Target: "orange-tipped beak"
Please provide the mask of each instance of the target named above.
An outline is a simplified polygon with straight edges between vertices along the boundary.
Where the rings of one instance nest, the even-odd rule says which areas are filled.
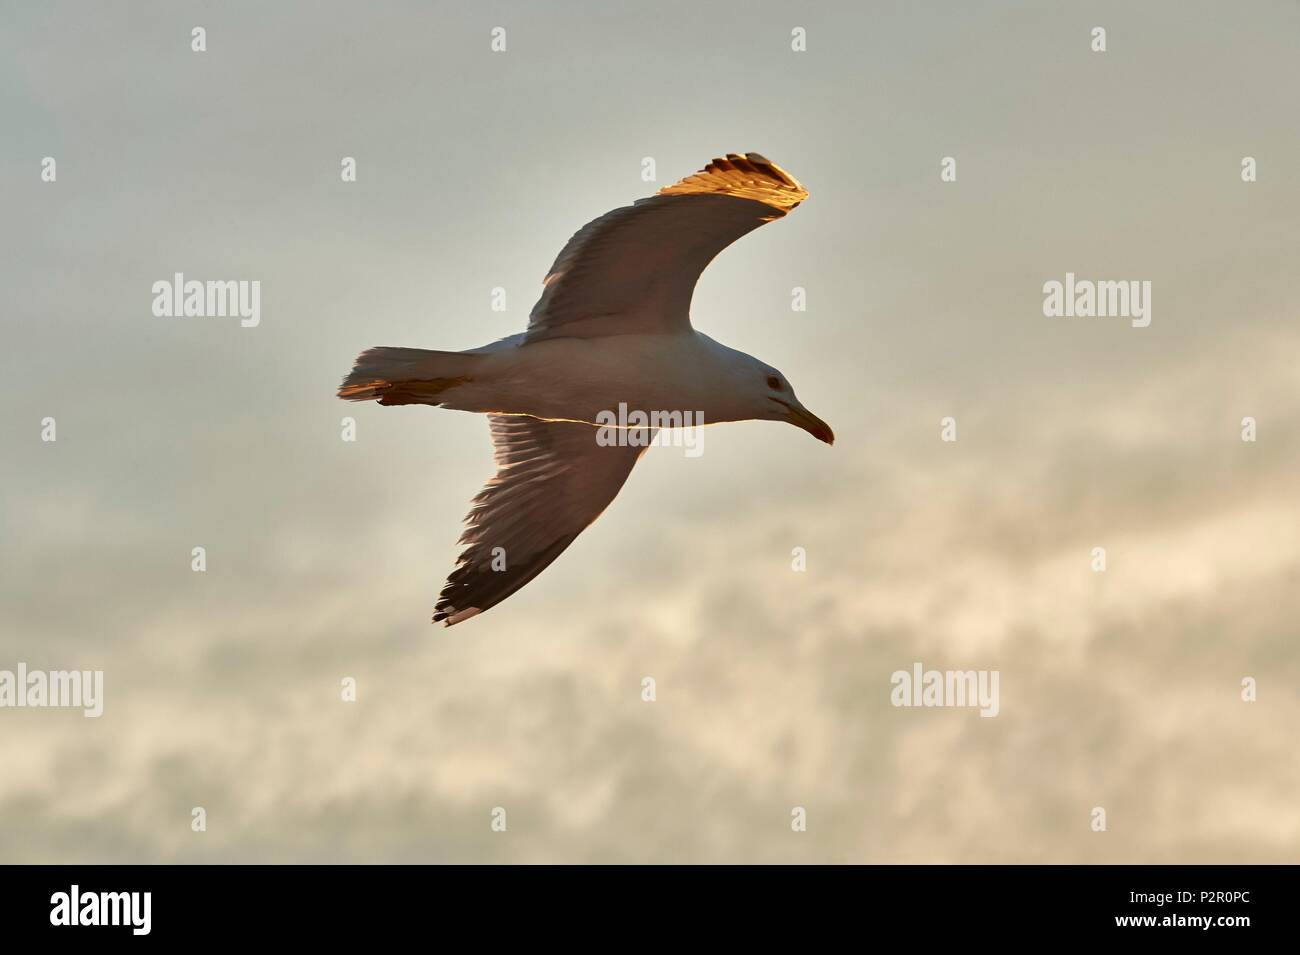
[[[828,424],[801,406],[796,406],[781,402],[787,409],[786,420],[798,427],[806,431],[814,437],[832,446],[835,438],[833,431]]]

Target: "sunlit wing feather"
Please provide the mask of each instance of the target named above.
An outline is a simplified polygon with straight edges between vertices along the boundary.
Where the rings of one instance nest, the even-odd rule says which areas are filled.
[[[807,191],[788,173],[755,152],[715,159],[699,172],[661,190],[656,195],[612,211],[582,227],[566,244],[546,277],[543,294],[531,312],[525,343],[551,338],[683,332],[690,329],[690,300],[698,278],[710,261],[732,242],[768,221],[782,217],[808,197]]]

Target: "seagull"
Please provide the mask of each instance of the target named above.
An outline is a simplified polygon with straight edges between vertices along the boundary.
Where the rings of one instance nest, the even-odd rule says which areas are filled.
[[[433,622],[453,626],[502,602],[547,568],[612,502],[655,432],[643,428],[635,440],[599,440],[615,408],[644,412],[625,421],[661,421],[675,411],[706,423],[752,420],[787,421],[829,445],[835,440],[831,427],[800,404],[786,376],[773,367],[694,330],[689,308],[696,281],[710,261],[731,243],[765,223],[784,217],[809,196],[803,186],[776,164],[753,152],[714,159],[702,171],[589,222],[569,240],[550,269],[525,331],[479,348],[458,352],[380,346],[361,353],[339,390],[339,398],[390,405],[420,404],[487,414],[498,472],[474,499],[459,543],[465,546],[436,603]]]

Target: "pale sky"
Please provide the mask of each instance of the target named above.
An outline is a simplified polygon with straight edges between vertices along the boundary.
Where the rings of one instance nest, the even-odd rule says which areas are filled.
[[[1295,862],[1299,851],[1300,430],[1297,223],[1300,219],[1300,6],[1256,3],[654,3],[308,3],[0,4],[0,282],[6,290],[0,431],[0,668],[103,669],[105,714],[0,707],[0,862]],[[807,204],[727,249],[701,279],[692,309],[697,328],[780,368],[838,437],[832,449],[791,427],[763,422],[713,427],[698,459],[668,447],[649,451],[609,510],[537,580],[490,612],[447,631],[428,624],[470,500],[493,470],[485,421],[444,409],[344,405],[333,393],[358,351],[376,345],[466,349],[521,330],[555,253],[584,222],[692,173],[717,154],[753,150],[781,164],[811,191]],[[926,668],[1000,671],[1000,712],[893,707],[890,674],[920,661]],[[193,278],[261,281],[261,320],[154,317],[151,285],[179,271]],[[1152,282],[1152,321],[1044,317],[1042,284],[1066,276]],[[340,181],[341,157],[357,158],[358,182]],[[340,440],[342,416],[356,416],[357,442]],[[190,51],[192,27],[207,29],[207,52]],[[206,547],[207,572],[191,572],[192,547]],[[494,26],[507,28],[506,52],[489,50]],[[1094,26],[1107,28],[1107,52],[1090,50]],[[956,158],[957,181],[940,182],[943,157]],[[939,440],[943,417],[957,420],[957,441]],[[807,832],[791,831],[792,808],[807,810]],[[791,311],[793,287],[807,289],[807,311]]]

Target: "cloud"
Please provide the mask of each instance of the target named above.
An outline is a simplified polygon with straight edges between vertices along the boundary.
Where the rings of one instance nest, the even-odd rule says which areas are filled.
[[[1300,675],[1284,622],[1296,617],[1300,540],[1278,529],[1300,525],[1300,508],[1290,491],[1297,444],[1244,446],[1232,428],[1191,438],[1154,424],[1206,363],[1191,362],[1167,371],[1141,410],[1025,389],[1016,402],[1036,410],[1009,429],[985,428],[977,414],[953,445],[916,443],[909,426],[882,431],[875,448],[850,449],[832,466],[863,478],[798,501],[739,500],[710,512],[667,506],[651,529],[634,506],[613,508],[544,581],[474,623],[446,631],[425,625],[431,591],[429,532],[404,525],[405,494],[382,503],[368,538],[349,524],[278,536],[266,563],[158,592],[140,583],[117,610],[136,624],[103,650],[108,706],[98,722],[53,711],[4,713],[12,769],[0,785],[0,814],[28,823],[3,851],[17,861],[201,860],[684,861],[1279,861],[1300,841],[1288,735],[1300,713],[1286,690]],[[938,668],[1001,670],[1001,713],[991,720],[969,711],[891,708],[889,674],[916,661]],[[1203,469],[1171,467],[1180,443],[1189,462],[1260,453],[1246,465]],[[638,543],[660,533],[673,544],[638,558]],[[207,808],[209,831],[190,832],[190,807]],[[1243,676],[1259,681],[1259,703],[1239,701]],[[323,555],[383,554],[341,569]],[[359,680],[359,702],[340,701],[341,677]],[[1091,833],[1088,813],[1106,807],[1110,831]],[[1107,546],[1108,571],[1090,570],[1091,546]],[[808,832],[790,832],[792,807],[808,809]],[[808,572],[790,570],[792,547],[808,549]],[[490,810],[506,807],[508,832],[490,831]],[[640,700],[642,677],[656,678],[657,702]],[[53,534],[39,566],[68,546]],[[40,603],[18,632],[40,632]],[[845,515],[862,522],[860,533],[844,534]]]

